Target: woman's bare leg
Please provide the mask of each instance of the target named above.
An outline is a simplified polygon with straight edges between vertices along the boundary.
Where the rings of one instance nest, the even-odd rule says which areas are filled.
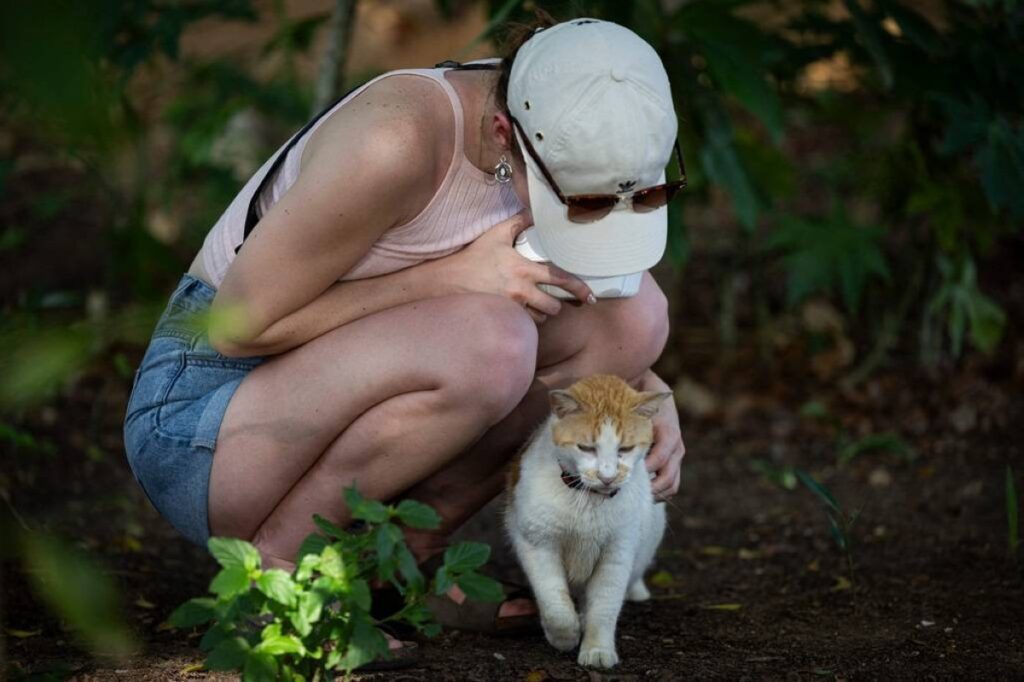
[[[615,374],[631,382],[641,376],[660,356],[668,336],[667,301],[651,276],[645,273],[641,289],[633,298],[601,300],[596,306],[567,307],[539,327],[537,374],[524,398],[509,415],[491,429],[464,454],[437,473],[411,488],[405,495],[432,505],[441,515],[445,522],[438,532],[407,532],[410,546],[418,556],[429,556],[444,548],[449,535],[503,489],[505,465],[548,414],[548,391],[569,385],[580,378],[598,373]]]
[[[227,408],[216,446],[209,495],[210,526],[213,534],[252,539],[270,565],[289,566],[302,539],[313,529],[311,517],[314,512],[342,523],[346,520],[340,490],[355,481],[366,496],[381,499],[391,498],[440,470],[519,404],[534,375],[537,338],[536,326],[523,310],[505,298],[483,295],[464,295],[423,301],[374,314],[333,331],[257,367],[243,381]]]

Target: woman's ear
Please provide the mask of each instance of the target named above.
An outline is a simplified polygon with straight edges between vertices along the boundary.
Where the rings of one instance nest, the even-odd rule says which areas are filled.
[[[491,128],[491,133],[495,141],[502,149],[512,153],[514,146],[514,137],[512,128],[512,124],[507,114],[503,112],[496,111],[493,116]]]

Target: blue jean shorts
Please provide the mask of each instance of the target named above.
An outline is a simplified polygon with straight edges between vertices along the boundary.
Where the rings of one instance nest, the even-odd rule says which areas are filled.
[[[210,535],[208,520],[208,494],[213,455],[221,423],[231,398],[245,376],[264,360],[258,357],[235,358],[222,355],[211,347],[202,319],[217,292],[202,280],[186,274],[179,282],[153,333],[150,343],[135,376],[124,423],[124,441],[129,466],[151,503],[173,526],[190,540],[204,547]]]

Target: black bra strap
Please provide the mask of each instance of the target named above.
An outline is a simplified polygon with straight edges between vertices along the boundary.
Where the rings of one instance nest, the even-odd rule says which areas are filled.
[[[317,122],[340,102],[358,89],[357,87],[338,98],[319,113],[288,141],[275,158],[250,199],[245,219],[242,243],[238,244],[235,249],[236,255],[244,242],[261,218],[258,208],[259,198],[278,172],[286,159],[288,154],[298,142]],[[455,61],[449,60],[437,64],[434,68],[443,68],[463,70],[493,70],[500,67],[500,62],[492,63],[478,63],[462,64]]]

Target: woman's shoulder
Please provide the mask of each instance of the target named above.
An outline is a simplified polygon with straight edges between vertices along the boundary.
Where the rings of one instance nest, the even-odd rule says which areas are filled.
[[[364,156],[381,161],[392,160],[397,156],[421,171],[429,171],[437,164],[425,162],[434,160],[447,149],[449,158],[453,141],[454,116],[451,102],[443,87],[432,79],[412,74],[397,73],[377,80],[329,115],[313,133],[303,153],[302,167],[318,154],[325,154],[337,159],[339,154]]]
[[[333,112],[311,135],[300,160],[300,176],[312,174],[323,177],[325,186],[338,186],[329,179],[339,175],[349,177],[355,172],[381,188],[375,193],[383,201],[392,203],[391,210],[397,210],[397,224],[403,224],[417,215],[430,201],[443,182],[451,161],[454,142],[454,114],[448,96],[440,85],[426,78],[401,74],[378,80]]]

